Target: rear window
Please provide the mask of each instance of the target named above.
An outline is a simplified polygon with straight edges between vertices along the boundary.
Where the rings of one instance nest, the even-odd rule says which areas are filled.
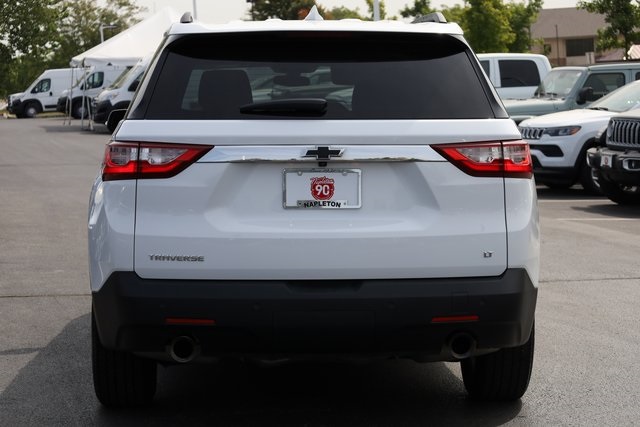
[[[280,118],[333,119],[466,119],[495,117],[485,88],[487,83],[476,68],[466,45],[453,37],[445,35],[398,34],[388,33],[282,32],[214,35],[182,36],[168,45],[152,76],[147,91],[134,106],[131,118],[162,119],[276,119]],[[273,101],[280,104],[276,110],[244,107]]]
[[[540,78],[538,68],[535,62],[530,60],[500,60],[499,64],[501,80],[501,87],[508,87],[537,86],[540,84]]]

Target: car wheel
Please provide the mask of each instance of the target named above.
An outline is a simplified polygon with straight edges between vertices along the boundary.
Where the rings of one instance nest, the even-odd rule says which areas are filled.
[[[585,191],[591,194],[598,195],[602,195],[599,180],[599,176],[595,170],[585,163],[581,169],[580,178],[580,182],[582,186]]]
[[[469,396],[474,399],[482,400],[507,401],[519,399],[527,390],[532,370],[534,350],[534,327],[532,329],[529,340],[523,345],[511,348],[505,348],[487,355],[472,357],[461,361],[461,367],[464,384]]]
[[[82,105],[82,100],[77,100],[73,102],[72,106],[72,110],[71,114],[73,118],[77,119],[86,118],[88,117],[87,111],[87,107]]]
[[[152,400],[156,390],[157,362],[139,357],[131,353],[108,349],[103,346],[98,335],[95,319],[92,314],[92,364],[94,388],[98,400],[104,405],[110,407],[132,407],[147,404]]]
[[[35,118],[37,114],[41,112],[38,104],[34,102],[30,102],[25,106],[24,110],[23,117],[30,118]]]
[[[603,177],[598,173],[600,188],[603,194],[611,200],[621,205],[640,205],[640,186],[630,186],[612,182]]]

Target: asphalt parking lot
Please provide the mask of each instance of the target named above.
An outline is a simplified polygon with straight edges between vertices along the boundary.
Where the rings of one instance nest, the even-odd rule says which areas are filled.
[[[92,390],[89,327],[90,302],[87,267],[86,220],[89,191],[109,136],[105,130],[82,130],[78,120],[67,126],[61,118],[24,120],[0,120],[0,337],[0,426],[65,425],[167,425],[388,426],[463,425],[568,426],[637,425],[640,418],[638,387],[640,380],[640,312],[637,308],[640,298],[640,209],[619,206],[603,198],[587,196],[578,187],[561,192],[539,187],[542,240],[541,278],[536,321],[536,355],[530,388],[521,401],[509,404],[487,404],[466,399],[458,364],[447,363],[421,364],[401,360],[359,365],[332,363],[303,363],[281,366],[257,367],[233,361],[212,365],[178,366],[160,369],[158,394],[152,407],[129,411],[106,411],[97,401]]]

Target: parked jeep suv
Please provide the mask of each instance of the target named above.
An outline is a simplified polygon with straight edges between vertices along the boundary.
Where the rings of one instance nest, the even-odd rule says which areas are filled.
[[[640,105],[640,81],[635,81],[616,90],[591,104],[588,108],[560,112],[532,118],[521,122],[519,126],[523,137],[530,145],[535,178],[538,184],[544,184],[552,188],[568,188],[578,182],[590,193],[600,194],[599,180],[594,175],[585,160],[587,150],[597,145],[599,137],[611,117],[619,113],[636,108]]]
[[[421,23],[338,21],[322,21],[314,10],[306,21],[237,22],[209,27],[184,20],[170,28],[124,117],[106,148],[104,162],[92,190],[89,217],[89,243],[94,385],[99,400],[108,407],[147,403],[155,392],[157,363],[183,363],[238,356],[260,360],[328,357],[353,358],[409,358],[419,361],[461,361],[464,384],[472,398],[514,400],[526,392],[531,372],[534,344],[533,325],[538,283],[539,233],[536,198],[529,149],[506,112],[457,24],[445,23],[439,14]],[[272,77],[279,86],[295,88],[289,96],[255,100],[251,81]],[[306,75],[326,69],[341,96],[334,99],[324,83],[320,94]]]
[[[631,111],[617,115],[611,118],[602,139],[606,143],[588,150],[587,155],[588,165],[592,167],[599,179],[601,190],[610,200],[622,205],[640,205],[640,111],[636,109]]]

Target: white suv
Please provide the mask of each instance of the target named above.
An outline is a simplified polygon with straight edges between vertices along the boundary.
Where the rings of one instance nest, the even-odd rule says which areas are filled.
[[[313,12],[306,21],[239,22],[209,27],[184,20],[170,28],[129,109],[113,135],[92,192],[89,217],[90,284],[93,298],[93,368],[95,389],[100,402],[111,407],[147,403],[155,393],[157,363],[181,363],[231,357],[271,359],[318,357],[410,358],[420,361],[461,361],[465,386],[472,397],[499,400],[517,399],[527,390],[533,358],[533,326],[538,284],[539,234],[536,194],[528,146],[505,110],[457,25],[443,22],[439,14],[421,23],[338,21],[321,21]],[[276,86],[296,88],[269,99],[254,101],[251,82],[272,77]],[[338,97],[323,82],[320,89],[305,77],[318,69],[329,70]]]

